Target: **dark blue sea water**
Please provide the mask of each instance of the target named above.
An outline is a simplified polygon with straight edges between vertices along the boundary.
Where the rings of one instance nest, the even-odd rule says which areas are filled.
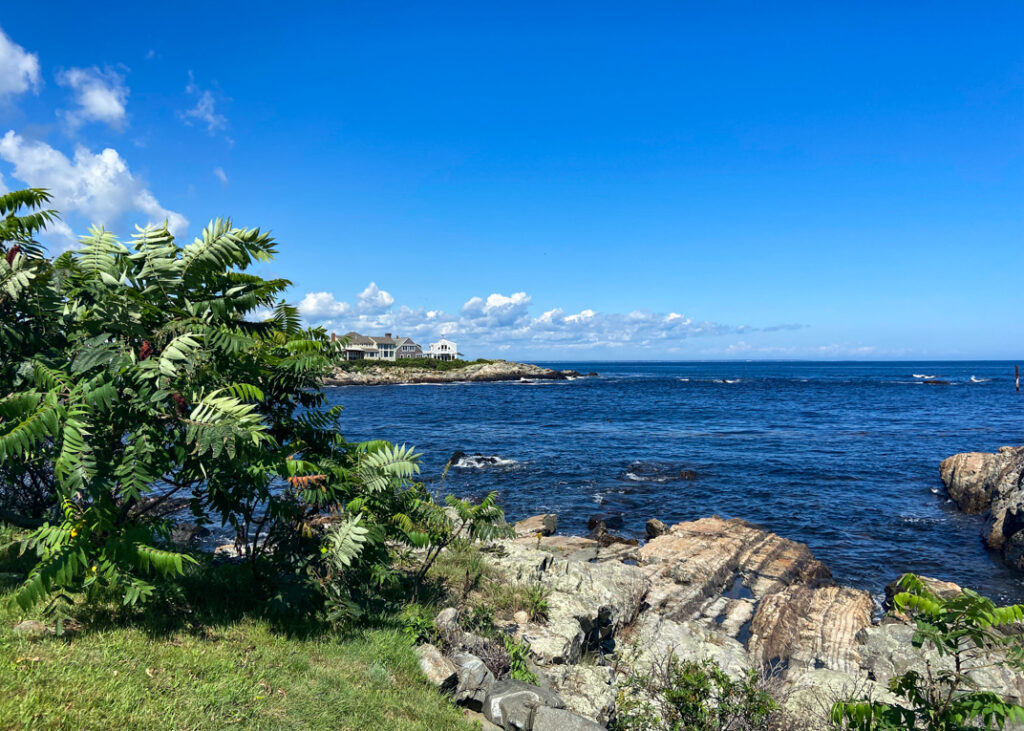
[[[953,453],[1024,443],[1024,398],[1013,391],[1013,364],[997,362],[901,363],[810,363],[562,362],[543,365],[600,373],[599,378],[557,382],[329,388],[332,402],[344,404],[343,431],[350,440],[377,438],[416,445],[422,451],[423,478],[440,490],[475,497],[496,489],[511,520],[542,512],[557,512],[561,531],[583,534],[590,515],[622,515],[626,534],[642,537],[644,522],[653,516],[669,523],[712,515],[739,517],[809,545],[831,568],[837,580],[876,592],[904,570],[964,583],[1002,600],[1024,599],[1024,577],[1008,568],[981,544],[981,517],[962,515],[947,498],[938,474],[939,461]],[[498,456],[511,461],[504,466],[451,470],[443,487],[437,479],[454,450]],[[914,374],[938,377],[950,385],[925,385]],[[674,480],[683,468],[697,471],[696,480]]]

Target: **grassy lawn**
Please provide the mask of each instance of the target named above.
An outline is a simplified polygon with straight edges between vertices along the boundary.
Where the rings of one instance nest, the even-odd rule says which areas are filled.
[[[201,576],[184,589],[189,598],[169,610],[119,611],[112,605],[97,611],[79,607],[74,613],[83,626],[69,638],[45,637],[31,640],[11,628],[25,617],[10,607],[11,592],[24,574],[25,565],[0,558],[0,728],[135,729],[259,728],[264,729],[469,729],[460,712],[423,680],[410,644],[397,627],[383,624],[341,636],[315,627],[283,628],[257,616],[244,594],[244,585],[237,575],[216,584]]]

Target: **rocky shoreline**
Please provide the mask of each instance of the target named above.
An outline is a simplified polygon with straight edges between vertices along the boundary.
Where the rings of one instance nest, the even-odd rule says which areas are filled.
[[[573,370],[556,370],[529,364],[500,360],[484,363],[473,363],[457,369],[445,371],[377,365],[361,370],[336,369],[334,373],[323,381],[326,386],[430,384],[469,382],[488,382],[534,380],[572,380],[578,378],[597,376],[596,373],[582,374]]]
[[[985,515],[983,537],[988,547],[1001,553],[1006,563],[1024,572],[1024,447],[1003,446],[995,453],[970,452],[958,454],[943,460],[940,466],[940,475],[950,496],[964,513]]]
[[[442,639],[418,649],[425,674],[487,728],[526,730],[603,729],[614,717],[630,678],[651,675],[670,658],[712,660],[735,678],[752,669],[770,676],[794,728],[824,728],[831,703],[854,695],[892,701],[888,680],[909,670],[944,667],[951,659],[912,646],[913,624],[892,613],[879,617],[869,592],[836,584],[830,572],[805,546],[737,519],[706,518],[669,527],[650,520],[647,543],[612,539],[600,529],[594,538],[555,535],[557,516],[544,514],[516,524],[518,538],[493,542],[483,554],[501,583],[544,587],[548,604],[546,617],[538,621],[519,611],[503,628],[527,646],[536,684],[503,678],[499,668],[488,667],[487,641],[460,627],[458,606],[443,609],[435,621]],[[1024,678],[997,667],[977,672],[975,682],[1014,702],[1024,701]],[[938,592],[959,592],[958,586],[928,579]]]

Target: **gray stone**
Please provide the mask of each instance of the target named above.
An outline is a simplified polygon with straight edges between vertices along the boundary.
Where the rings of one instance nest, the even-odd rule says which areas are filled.
[[[53,634],[53,630],[41,621],[35,620],[26,620],[12,627],[15,633],[31,638],[36,638]]]
[[[547,707],[541,707],[536,710],[532,727],[533,731],[600,731],[606,728],[605,726],[566,710]]]
[[[455,702],[474,711],[480,711],[488,694],[495,682],[494,676],[481,659],[469,653],[457,653],[451,658],[457,670],[458,680],[454,695]]]
[[[480,712],[464,708],[463,711],[463,716],[480,731],[502,731],[501,727],[492,723]]]
[[[649,584],[645,576],[637,567],[611,561],[593,563],[567,560],[521,543],[508,543],[505,555],[491,558],[491,562],[505,581],[520,583],[539,583],[548,590],[547,622],[525,626],[522,636],[540,665],[577,662],[588,647],[597,645],[633,620],[639,610]]]
[[[556,693],[521,681],[511,679],[496,682],[488,694],[484,704],[483,712],[489,721],[503,727],[507,731],[528,731],[532,730],[535,711],[541,707],[564,708],[565,704]]]
[[[453,607],[448,607],[440,611],[435,618],[435,625],[439,630],[446,631],[450,631],[459,628],[458,620],[459,618],[459,613],[457,609]]]
[[[615,673],[612,667],[586,664],[584,665],[558,665],[541,668],[538,677],[545,677],[553,688],[565,702],[567,709],[577,714],[606,724],[614,714],[618,692],[615,682]]]
[[[627,672],[642,676],[648,675],[653,668],[663,665],[669,657],[674,656],[681,660],[712,660],[731,676],[737,678],[741,677],[750,666],[747,654],[742,644],[719,629],[713,629],[696,622],[678,622],[655,613],[644,612],[628,630],[622,633],[619,643],[621,664]]]
[[[453,662],[447,658],[434,646],[430,644],[416,646],[415,651],[419,658],[420,669],[429,681],[443,692],[451,692],[456,688],[459,678],[457,669]]]

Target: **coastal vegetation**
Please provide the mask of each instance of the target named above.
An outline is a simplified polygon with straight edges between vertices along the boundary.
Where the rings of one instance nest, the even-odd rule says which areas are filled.
[[[436,496],[418,479],[421,458],[412,447],[380,441],[350,443],[339,433],[340,406],[329,406],[322,385],[339,370],[430,368],[438,372],[491,366],[493,361],[343,361],[342,345],[321,328],[303,327],[297,310],[282,299],[289,282],[252,274],[253,264],[272,260],[278,245],[267,232],[216,219],[192,242],[181,246],[165,225],[140,228],[126,243],[100,226],[90,230],[77,249],[49,258],[35,239],[57,217],[44,190],[0,194],[0,620],[0,717],[16,726],[112,727],[467,728],[461,713],[424,676],[469,707],[502,692],[546,700],[545,710],[591,724],[541,684],[551,668],[578,675],[580,704],[599,694],[611,700],[590,714],[620,728],[716,729],[795,728],[756,668],[779,658],[798,660],[786,643],[803,632],[849,651],[854,633],[828,627],[805,631],[813,613],[846,617],[853,627],[871,622],[867,592],[831,585],[829,570],[804,547],[736,520],[707,519],[700,525],[666,527],[642,547],[604,532],[598,539],[545,537],[543,519],[513,542],[495,491],[478,501]],[[843,699],[832,708],[830,723],[858,729],[999,727],[1024,713],[996,693],[973,687],[978,662],[1024,672],[1022,607],[999,607],[967,589],[942,597],[924,581],[908,575],[894,601],[895,620],[916,622],[915,644],[951,661],[951,669],[903,672],[888,683],[895,700]],[[723,576],[732,577],[738,596],[722,597],[707,641],[683,621],[718,591]],[[186,521],[231,541],[216,554],[200,551],[175,531]],[[668,655],[652,673],[652,654],[680,636],[691,642],[691,656]],[[739,643],[739,611],[754,613],[749,626],[759,645]],[[647,602],[655,583],[667,610]],[[818,646],[810,666],[834,659]],[[462,688],[470,666],[479,682]],[[666,570],[642,572],[641,559]],[[731,673],[708,653],[742,669]],[[664,619],[676,635],[658,634]]]

